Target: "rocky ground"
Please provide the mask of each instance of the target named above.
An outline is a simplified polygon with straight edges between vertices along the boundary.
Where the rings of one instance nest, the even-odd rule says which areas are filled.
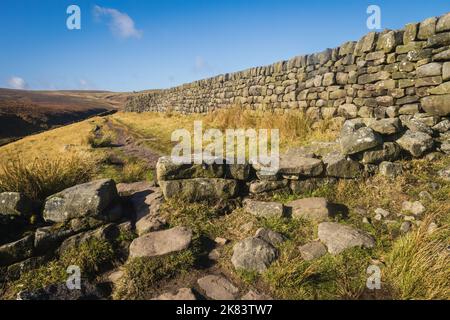
[[[156,182],[117,183],[108,178],[74,186],[50,196],[41,205],[14,191],[0,193],[0,279],[3,298],[14,299],[245,299],[338,299],[433,298],[448,299],[450,202],[449,118],[419,115],[382,119],[354,119],[344,122],[339,140],[331,143],[316,143],[306,147],[294,148],[282,155],[279,171],[266,172],[257,164],[234,165],[217,162],[199,165],[177,165],[166,157],[159,157],[116,124],[107,123],[107,127],[116,133],[114,147],[147,159],[148,165],[156,167]],[[374,292],[366,288],[367,268],[370,264],[382,269],[382,289]],[[69,290],[66,285],[68,267],[76,265],[81,268],[82,290]],[[413,279],[414,284],[407,288],[404,279]]]

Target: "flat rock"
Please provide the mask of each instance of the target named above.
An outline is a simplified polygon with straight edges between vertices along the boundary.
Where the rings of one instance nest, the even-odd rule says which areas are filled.
[[[328,202],[325,198],[305,198],[290,202],[285,206],[292,209],[292,218],[303,218],[311,220],[316,222],[320,222],[324,221],[328,219],[331,213]]]
[[[149,233],[135,239],[133,241],[130,246],[130,258],[160,256],[170,253],[187,249],[191,243],[192,237],[192,231],[183,227],[177,227],[167,230]]]
[[[239,293],[239,289],[235,286],[227,279],[221,276],[209,275],[202,278],[198,279],[198,284],[201,289],[205,292],[206,296],[212,299],[217,300],[235,300]]]
[[[255,234],[255,238],[257,238],[261,239],[275,247],[285,241],[285,238],[279,233],[269,229],[263,228],[261,228],[257,230]]]
[[[404,201],[402,204],[402,211],[415,215],[415,216],[423,214],[426,210],[426,209],[421,202],[417,201],[416,202]]]
[[[280,190],[282,190],[288,187],[288,181],[286,180],[274,181],[264,180],[262,181],[254,181],[250,183],[249,189],[250,193],[255,194],[268,193]]]
[[[250,199],[246,199],[244,202],[244,210],[253,215],[258,217],[271,218],[279,218],[283,216],[284,211],[284,207],[281,203],[273,202],[266,202],[258,201]]]
[[[241,300],[252,301],[258,301],[271,300],[273,299],[269,296],[265,294],[261,294],[256,292],[252,290],[251,290],[248,292],[243,296],[242,296]]]
[[[318,229],[318,233],[319,239],[327,246],[329,254],[338,254],[345,250],[349,248],[356,247],[373,248],[375,246],[375,242],[372,236],[371,236],[365,232],[346,225],[341,224],[332,222],[324,222],[319,225]]]
[[[89,217],[95,218],[101,220],[112,220],[107,214],[106,209],[119,199],[115,183],[113,180],[104,179],[74,186],[64,190],[47,198],[43,214],[44,220],[51,222],[64,222],[74,218]]]
[[[236,244],[233,249],[233,254],[231,261],[235,268],[250,271],[264,272],[277,257],[278,256],[278,252],[272,245],[261,239],[257,238],[248,238],[241,241]]]
[[[284,176],[319,176],[323,171],[323,164],[320,159],[312,158],[307,158],[302,156],[294,155],[285,155],[280,157],[280,166],[279,173]]]
[[[0,195],[0,215],[13,216],[29,217],[32,212],[32,202],[27,197],[22,194],[15,192],[2,192]]]
[[[137,193],[145,192],[153,189],[153,183],[151,183],[147,181],[138,181],[140,182],[128,183],[120,183],[116,185],[119,196],[131,196]]]
[[[420,157],[433,148],[434,144],[433,138],[429,135],[425,133],[421,132],[413,132],[408,130],[401,138],[396,141],[400,146],[403,149],[409,152],[412,156],[416,157]]]
[[[93,240],[98,240],[110,242],[114,240],[119,236],[119,232],[118,228],[116,224],[111,223],[111,224],[104,225],[94,230],[79,233],[68,238],[63,241],[58,250],[61,253],[70,249],[79,247],[83,243]]]
[[[183,199],[188,202],[193,202],[205,200],[224,200],[234,198],[238,193],[238,183],[236,180],[220,179],[213,178],[209,179],[199,178],[194,179],[160,181],[159,183],[165,199]]]
[[[314,241],[306,244],[298,248],[302,257],[305,261],[310,261],[321,257],[327,253],[327,248],[322,243],[318,241]]]
[[[373,129],[376,132],[383,135],[391,135],[400,132],[401,128],[401,123],[399,119],[397,118],[389,118],[385,119],[382,119],[374,121],[368,126]]]
[[[371,128],[366,127],[362,127],[354,132],[346,135],[341,136],[340,141],[341,146],[341,150],[344,155],[350,155],[354,154],[371,149],[381,144],[382,144],[382,140],[378,133],[374,132]]]
[[[200,164],[188,163],[177,163],[172,157],[166,156],[168,157],[160,157],[156,165],[157,181],[168,180],[193,179],[196,178],[225,178],[225,167],[224,160],[216,158],[208,159]]]
[[[191,288],[182,288],[178,290],[175,293],[169,292],[164,293],[157,297],[151,300],[165,300],[182,301],[197,300],[197,299]]]
[[[348,158],[340,153],[335,152],[327,155],[323,158],[323,162],[325,163],[326,167],[326,172],[327,176],[339,178],[356,178],[361,172],[361,166],[358,162]]]
[[[386,142],[380,146],[374,149],[367,151],[363,152],[362,163],[365,164],[376,164],[380,163],[384,161],[395,161],[400,157],[402,149],[397,143],[393,142]]]
[[[0,266],[4,266],[8,265],[30,258],[33,253],[33,249],[34,235],[28,235],[23,238],[18,240],[14,242],[8,243],[0,246]]]
[[[394,178],[402,174],[403,170],[402,165],[399,163],[395,163],[384,161],[379,166],[379,173],[384,176],[391,178]]]

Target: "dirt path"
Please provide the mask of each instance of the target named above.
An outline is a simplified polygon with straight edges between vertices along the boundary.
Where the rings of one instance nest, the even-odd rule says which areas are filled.
[[[153,139],[140,136],[137,132],[131,132],[129,128],[125,126],[121,125],[115,121],[111,121],[109,118],[105,118],[106,122],[105,124],[110,131],[114,133],[115,137],[114,145],[118,149],[123,152],[126,156],[131,157],[137,158],[147,163],[151,169],[155,167],[158,159],[161,155],[157,152],[144,145],[144,141],[148,141]]]

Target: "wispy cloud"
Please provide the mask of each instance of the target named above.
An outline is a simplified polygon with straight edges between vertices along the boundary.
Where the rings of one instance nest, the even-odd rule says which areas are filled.
[[[28,85],[26,81],[22,78],[17,76],[12,76],[14,77],[9,78],[7,82],[9,87],[13,89],[18,89],[23,90],[28,88]]]
[[[211,65],[201,56],[197,56],[195,59],[195,61],[193,71],[196,73],[202,73],[211,71],[212,69]]]
[[[101,7],[97,5],[94,8],[94,16],[98,18],[105,16],[110,19],[109,23],[109,27],[112,33],[119,37],[124,38],[141,38],[143,33],[142,30],[139,30],[136,28],[134,20],[127,14],[120,11],[116,9],[110,8]]]

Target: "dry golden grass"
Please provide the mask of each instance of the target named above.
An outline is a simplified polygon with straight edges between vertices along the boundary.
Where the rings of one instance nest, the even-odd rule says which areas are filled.
[[[418,299],[422,300],[437,299],[450,300],[450,252],[448,248],[449,225],[445,225],[431,234],[429,234],[428,230],[430,223],[434,220],[434,215],[429,215],[420,228],[397,240],[387,257],[384,273],[388,284],[392,287],[395,298],[405,300]],[[440,210],[450,210],[450,205]]]

